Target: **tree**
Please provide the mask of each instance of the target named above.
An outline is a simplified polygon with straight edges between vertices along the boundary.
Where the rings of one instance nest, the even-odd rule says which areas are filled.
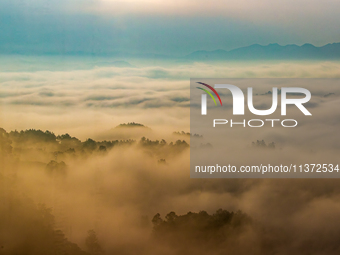
[[[11,147],[12,141],[10,139],[8,134],[4,129],[0,128],[0,153],[3,154],[10,154],[12,151],[12,145]]]
[[[158,213],[153,217],[152,222],[154,226],[155,227],[159,226],[163,221],[161,218],[159,213]]]
[[[46,167],[47,173],[52,174],[56,176],[60,176],[65,177],[67,172],[67,166],[64,161],[59,162],[52,160],[46,165]]]
[[[178,217],[175,212],[171,211],[173,212],[168,213],[165,218],[168,223],[170,223],[174,222],[177,218]]]
[[[107,150],[106,146],[102,145],[99,146],[99,151],[102,152],[106,152]]]
[[[252,231],[257,231],[252,223],[252,219],[247,215],[239,211],[235,213],[220,209],[211,215],[205,211],[201,211],[198,213],[189,212],[184,215],[178,215],[174,212],[169,212],[163,221],[158,212],[152,219],[153,227],[153,238],[159,242],[175,249],[177,254],[207,254],[208,249],[211,252],[211,247],[216,248],[216,253],[209,253],[210,254],[222,254],[229,250],[233,249],[239,245],[239,240],[242,239],[249,229]]]
[[[103,254],[104,252],[100,244],[99,243],[97,236],[94,230],[89,230],[88,233],[88,235],[85,240],[85,243],[90,254],[95,255]]]
[[[86,140],[83,144],[83,148],[89,150],[89,151],[93,151],[96,150],[97,146],[97,142],[92,139],[91,140],[90,138]]]

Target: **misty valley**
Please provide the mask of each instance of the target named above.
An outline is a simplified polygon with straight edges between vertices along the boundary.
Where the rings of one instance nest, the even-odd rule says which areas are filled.
[[[235,179],[201,180],[190,179],[188,171],[189,163],[188,156],[190,139],[203,139],[199,134],[192,135],[184,131],[171,133],[169,143],[165,139],[151,140],[143,136],[139,139],[111,140],[96,141],[89,138],[83,141],[68,134],[56,135],[52,132],[32,129],[20,131],[8,131],[0,128],[0,194],[2,202],[0,206],[0,254],[161,254],[284,254],[317,254],[325,249],[323,245],[340,237],[335,224],[339,223],[336,217],[332,226],[318,216],[321,224],[310,230],[309,221],[319,215],[323,217],[335,217],[339,211],[335,198],[340,194],[337,180],[325,180],[317,182],[310,180],[275,180]],[[144,130],[145,126],[137,123],[129,123],[117,126],[115,134]],[[252,143],[252,150],[276,149],[274,143],[267,145],[263,140]],[[334,212],[317,213],[327,204],[336,206]],[[340,250],[339,244],[328,247],[328,254],[337,254]],[[300,198],[306,199],[309,205],[305,208]],[[321,233],[332,232],[331,240]],[[245,206],[244,201],[254,206]],[[288,202],[294,206],[285,206]]]
[[[316,79],[308,88],[313,95],[306,108],[313,114],[304,118],[303,113],[295,106],[287,109],[288,115],[282,118],[278,109],[272,117],[260,118],[265,124],[260,128],[250,128],[263,125],[259,118],[246,112],[241,120],[233,117],[233,128],[230,128],[232,112],[232,97],[222,93],[223,107],[208,104],[208,116],[212,117],[213,109],[220,109],[221,113],[214,118],[225,118],[213,129],[217,139],[210,139],[209,134],[190,128],[191,99],[189,77],[251,78],[260,77],[313,78],[338,78],[339,63],[323,61],[287,62],[278,61],[196,63],[127,59],[131,65],[115,66],[110,58],[43,56],[39,58],[31,56],[2,56],[0,63],[2,70],[0,81],[0,203],[0,255],[115,254],[128,255],[247,254],[338,255],[340,251],[340,192],[339,179],[270,179],[190,178],[190,153],[196,148],[203,156],[222,147],[221,152],[226,161],[234,165],[255,166],[268,161],[271,165],[307,163],[338,163],[339,141],[338,131],[340,116],[334,109],[338,109],[340,91],[337,79],[331,79],[331,86],[327,87],[322,79]],[[254,108],[271,109],[273,96],[267,87],[251,83],[258,95],[254,95]],[[295,119],[299,124],[293,128],[281,127],[283,119]],[[295,126],[295,121],[283,121],[285,126]],[[196,110],[201,109],[200,100]],[[295,87],[305,87],[302,83]],[[269,87],[282,87],[277,84]]]

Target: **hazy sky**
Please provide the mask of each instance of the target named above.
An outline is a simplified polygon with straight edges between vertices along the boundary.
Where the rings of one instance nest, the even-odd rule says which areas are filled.
[[[311,43],[318,46],[340,41],[339,25],[340,19],[340,1],[334,0],[319,1],[315,0],[234,0],[228,1],[176,0],[37,0],[1,0],[0,5],[0,52],[5,53],[16,52],[59,53],[70,52],[105,53],[109,52],[144,53],[154,53],[172,55],[184,55],[196,50],[232,49],[256,43],[263,44],[275,43],[284,44],[298,44]]]

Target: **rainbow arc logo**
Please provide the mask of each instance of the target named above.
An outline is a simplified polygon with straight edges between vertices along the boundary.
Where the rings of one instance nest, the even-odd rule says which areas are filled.
[[[208,88],[217,96],[222,107],[222,102],[220,97],[216,90],[211,86],[207,84],[201,82],[197,82],[197,83],[207,87]],[[211,93],[211,92],[206,89],[200,87],[196,87],[201,90],[202,90],[208,94],[213,100],[215,104],[216,105],[217,105],[216,101],[214,97]]]

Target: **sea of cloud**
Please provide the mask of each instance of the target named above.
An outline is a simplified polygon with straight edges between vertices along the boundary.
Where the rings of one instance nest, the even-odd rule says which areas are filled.
[[[23,162],[3,169],[5,175],[13,172],[17,177],[16,190],[29,196],[37,203],[44,203],[55,210],[60,207],[64,212],[54,212],[57,219],[62,216],[70,228],[65,232],[68,238],[83,247],[87,229],[95,228],[101,241],[107,252],[122,252],[132,255],[144,247],[144,254],[152,254],[155,247],[145,246],[150,237],[151,223],[145,227],[139,225],[142,216],[147,216],[149,222],[158,211],[162,216],[171,211],[182,214],[192,211],[207,210],[210,214],[220,208],[234,211],[241,209],[272,231],[268,234],[292,238],[289,246],[281,247],[280,254],[298,254],[299,248],[314,254],[325,251],[329,254],[337,254],[340,204],[339,180],[335,179],[274,179],[189,179],[189,150],[167,157],[167,164],[160,165],[156,156],[147,154],[136,146],[125,148],[115,148],[104,155],[95,155],[67,161],[69,169],[66,179],[62,180],[48,178],[42,168]],[[179,130],[189,131],[190,122],[189,93],[189,77],[241,78],[340,78],[339,63],[335,62],[217,63],[178,63],[151,65],[131,62],[135,67],[118,67],[106,66],[69,70],[45,67],[30,71],[13,69],[0,73],[0,126],[8,131],[34,128],[51,131],[57,134],[69,133],[83,140],[89,137],[95,138],[104,132],[124,122],[140,122],[155,130],[160,138]],[[288,155],[299,154],[304,158],[317,158],[313,153],[296,145],[303,143],[305,137],[318,133],[319,139],[313,140],[314,145],[332,144],[332,156],[337,155],[339,147],[333,136],[334,127],[322,131],[316,126],[309,125],[308,134],[297,130],[292,137],[259,131],[257,137],[278,143],[277,149]],[[329,120],[336,112],[339,101],[336,97],[326,97],[321,87],[312,110],[319,120]],[[249,147],[255,136],[247,136],[238,145],[251,154]],[[270,157],[276,152],[260,151],[254,157]],[[334,109],[330,114],[325,113],[322,109]],[[265,105],[269,102],[264,97],[261,102]],[[40,160],[42,164],[47,164],[49,159]],[[333,93],[338,94],[340,89],[335,89]],[[338,117],[333,124],[338,126]],[[313,243],[314,250],[308,246]]]

